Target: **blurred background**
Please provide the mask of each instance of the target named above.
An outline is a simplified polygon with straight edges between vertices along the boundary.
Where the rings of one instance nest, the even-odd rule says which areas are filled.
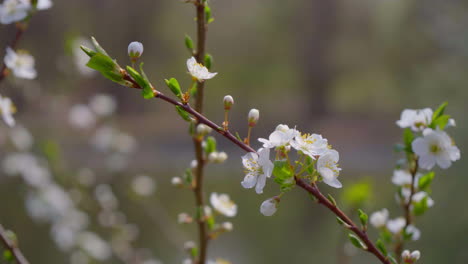
[[[231,94],[236,102],[231,114],[231,130],[246,134],[246,116],[250,108],[259,108],[262,118],[253,132],[254,137],[267,137],[279,123],[295,126],[302,131],[322,134],[340,153],[344,189],[338,190],[323,186],[323,193],[332,193],[349,213],[358,206],[368,212],[387,207],[394,218],[402,214],[394,199],[395,188],[391,183],[393,168],[399,156],[393,152],[393,145],[401,140],[402,130],[395,125],[403,108],[435,108],[444,101],[449,101],[448,112],[457,122],[457,127],[448,130],[462,152],[462,161],[443,171],[437,169],[432,196],[436,205],[416,222],[422,233],[420,241],[409,244],[408,248],[422,250],[422,263],[468,263],[468,211],[466,205],[467,163],[463,161],[467,143],[468,51],[468,2],[459,0],[310,0],[280,1],[241,0],[235,1],[210,0],[214,20],[208,30],[208,52],[214,56],[214,71],[220,73],[206,84],[206,115],[219,123],[223,120],[222,97]],[[142,58],[150,81],[165,93],[164,78],[176,77],[185,88],[191,85],[184,61],[190,56],[184,46],[184,34],[195,36],[194,7],[177,0],[156,1],[94,0],[69,1],[55,0],[53,8],[36,14],[19,46],[34,54],[39,77],[34,82],[10,78],[1,84],[1,93],[12,98],[18,109],[16,120],[33,135],[34,141],[30,151],[37,157],[37,161],[11,160],[11,154],[18,153],[5,126],[0,127],[0,157],[3,163],[0,175],[0,223],[16,232],[22,249],[32,263],[87,263],[83,252],[66,249],[70,237],[48,221],[34,195],[21,178],[8,176],[13,163],[27,171],[35,166],[46,166],[54,179],[87,217],[87,228],[96,233],[113,248],[125,252],[133,248],[156,263],[181,263],[185,257],[183,243],[197,238],[195,225],[177,225],[177,215],[181,212],[193,213],[193,196],[190,191],[173,188],[170,178],[182,175],[193,158],[192,144],[187,132],[187,124],[175,114],[173,107],[156,100],[143,100],[139,92],[119,86],[82,68],[85,61],[76,48],[90,36],[95,36],[103,47],[122,64],[128,63],[127,44],[139,40],[146,47]],[[355,252],[346,245],[346,235],[330,212],[312,202],[304,192],[298,189],[287,194],[282,200],[278,212],[271,218],[259,213],[260,202],[278,193],[278,186],[270,181],[262,196],[239,186],[243,175],[240,159],[242,152],[224,139],[217,136],[219,149],[228,152],[229,158],[225,164],[208,166],[206,180],[206,195],[212,192],[227,193],[239,205],[238,217],[229,220],[234,224],[234,232],[222,236],[210,245],[210,258],[220,257],[235,263],[377,263],[374,258],[363,252]],[[115,113],[96,118],[85,111],[97,94],[107,94],[116,101]],[[149,176],[156,186],[147,196],[137,195],[134,180],[142,175]],[[5,47],[14,34],[14,25],[1,27],[0,47]],[[88,263],[124,263],[116,253],[106,259],[97,252],[97,259]],[[348,192],[350,188],[368,198],[365,203]],[[97,240],[86,236],[83,243],[103,247]],[[64,223],[79,222],[81,215],[63,219]],[[117,143],[103,143],[111,134]]]

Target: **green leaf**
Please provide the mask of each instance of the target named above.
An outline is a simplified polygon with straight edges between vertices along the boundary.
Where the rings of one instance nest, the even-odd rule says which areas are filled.
[[[168,80],[166,79],[165,81],[167,85],[173,93],[175,95],[180,99],[182,98],[182,95],[180,86],[177,80],[178,79],[172,78]]]
[[[205,10],[204,8],[205,16],[206,23],[208,23],[208,24],[212,22],[212,13],[211,8],[207,5],[209,4],[205,4]]]
[[[383,242],[381,241],[383,240],[378,239],[376,243],[376,246],[384,256],[387,256],[388,254],[388,252]]]
[[[212,217],[208,217],[206,220],[207,224],[209,229],[212,230],[215,228],[216,224],[214,217],[210,216]]]
[[[206,139],[205,153],[208,154],[212,153],[212,152],[216,151],[216,141],[214,137],[210,136]]]
[[[443,102],[434,112],[432,118],[431,126],[433,122],[437,119],[444,114],[445,108],[447,107],[448,103],[449,102]]]
[[[91,57],[89,61],[86,65],[87,66],[91,68],[100,72],[103,76],[112,81],[120,84],[125,85],[127,84],[123,78],[122,74],[120,73],[121,69],[115,61],[113,60],[108,56],[101,53],[96,53]]]
[[[188,49],[191,54],[193,54],[194,44],[193,46],[193,41],[189,35],[185,35],[185,45],[187,49]]]
[[[384,242],[389,243],[392,241],[393,235],[388,229],[384,229],[380,234],[380,237]]]
[[[274,162],[273,176],[274,175],[275,176],[274,180],[279,184],[282,191],[289,191],[295,184],[294,175],[294,171],[286,160],[278,160]]]
[[[138,84],[142,89],[142,95],[145,99],[149,99],[154,97],[154,93],[152,87],[152,86],[149,82],[146,76],[143,71],[143,75],[137,72],[136,70],[129,66],[126,67],[128,73]],[[140,70],[142,71],[143,69],[143,64],[144,63],[140,64]]]
[[[209,54],[205,54],[204,62],[204,66],[209,70],[211,70],[212,66],[213,60],[212,56]]]
[[[398,264],[397,260],[392,256],[387,256],[387,257],[391,262],[393,264]]]
[[[188,112],[187,112],[180,106],[176,106],[177,113],[186,121],[190,122],[191,120],[191,118]]]
[[[357,237],[353,234],[349,234],[348,237],[351,243],[356,247],[360,249],[362,249],[366,250],[367,248],[363,242]]]
[[[403,134],[403,138],[406,150],[408,153],[412,153],[412,143],[414,139],[415,138],[413,133],[411,129],[409,128],[405,128]]]
[[[361,226],[367,226],[368,218],[368,216],[363,210],[359,209],[358,208],[358,212],[361,224],[363,225]]]
[[[109,55],[107,53],[101,46],[94,37],[91,37],[92,43],[94,46],[97,52],[107,56],[109,57]]]
[[[413,213],[417,216],[419,216],[425,213],[429,207],[428,206],[428,196],[427,196],[420,200],[418,203],[413,203]]]
[[[80,47],[82,51],[86,53],[89,57],[92,57],[98,53],[93,50],[82,45]]]
[[[185,170],[184,177],[183,177],[185,182],[190,185],[192,183],[193,179],[193,177],[192,170],[188,168],[188,169]]]
[[[424,191],[429,188],[435,176],[435,173],[432,171],[428,173],[419,178],[418,184],[418,188],[419,190]]]
[[[349,225],[343,221],[340,217],[336,217],[336,219],[338,223],[339,224],[343,226],[348,227]]]
[[[365,179],[359,182],[353,183],[343,190],[343,192],[341,196],[341,200],[347,204],[345,205],[347,205],[354,208],[359,207],[360,207],[366,202],[372,199],[373,194],[372,187],[372,183]]]
[[[306,170],[309,175],[312,175],[314,172],[314,168],[313,164],[315,161],[308,155],[306,155],[304,167],[305,165],[306,169]]]
[[[445,129],[445,128],[448,123],[450,119],[450,116],[448,115],[442,115],[433,121],[431,125],[433,128],[434,129],[438,127],[442,130]]]
[[[8,262],[13,261],[14,259],[14,257],[11,251],[9,250],[4,250],[3,253],[3,259],[7,261]]]
[[[331,194],[327,194],[327,198],[336,208],[337,204],[336,201],[332,195]]]

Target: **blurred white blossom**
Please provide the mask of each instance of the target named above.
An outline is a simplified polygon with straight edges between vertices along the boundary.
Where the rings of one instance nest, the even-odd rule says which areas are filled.
[[[73,106],[70,110],[69,115],[69,120],[70,124],[77,128],[81,129],[85,129],[89,128],[95,124],[96,122],[96,117],[89,107],[83,104],[78,104]]]
[[[6,0],[1,4],[0,5],[0,23],[5,24],[9,24],[11,23],[20,21],[26,18],[32,6],[31,5],[29,1],[19,0]]]
[[[10,98],[4,97],[3,98],[0,94],[0,114],[1,114],[4,121],[8,126],[13,127],[15,124],[15,119],[13,118],[13,114],[16,110]]]
[[[89,106],[90,108],[96,115],[104,117],[112,115],[115,111],[117,106],[117,104],[113,96],[111,96],[107,94],[96,94],[90,99]]]
[[[387,222],[389,216],[389,212],[388,211],[385,207],[384,209],[375,212],[371,214],[370,218],[370,222],[373,226],[377,228],[381,228],[385,226]]]
[[[228,217],[234,217],[237,213],[237,206],[230,198],[227,194],[222,194],[212,193],[210,197],[210,202],[215,210],[223,215],[224,215]]]
[[[397,234],[401,232],[405,226],[406,225],[406,221],[405,218],[401,217],[397,217],[399,218],[389,220],[387,223],[387,227],[390,232],[394,234]]]
[[[32,146],[33,142],[33,138],[31,134],[25,127],[21,126],[15,126],[9,134],[10,138],[12,142],[18,150],[22,151],[26,151],[30,149]]]
[[[80,247],[96,260],[104,261],[110,258],[112,253],[109,245],[96,234],[91,232],[84,232],[79,235],[78,240]]]
[[[8,46],[6,50],[6,55],[4,59],[5,64],[13,73],[16,77],[21,78],[28,79],[32,79],[36,78],[37,74],[35,67],[35,62],[34,57],[30,55],[24,51],[20,51],[16,52]]]
[[[155,190],[156,186],[155,181],[150,177],[145,175],[141,175],[134,178],[132,184],[133,191],[138,194],[142,196],[149,196],[153,194]]]

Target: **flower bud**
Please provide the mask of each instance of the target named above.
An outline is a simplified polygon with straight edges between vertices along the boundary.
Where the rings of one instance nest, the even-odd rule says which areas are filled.
[[[420,251],[416,250],[417,251],[413,251],[411,254],[411,258],[415,261],[419,260],[420,256]]]
[[[185,213],[180,213],[178,216],[178,223],[183,224],[187,224],[192,222],[193,220],[191,216],[189,214]]]
[[[195,169],[198,165],[198,164],[197,160],[192,160],[190,164],[190,168]]]
[[[224,101],[224,109],[226,110],[230,110],[233,104],[234,104],[234,100],[232,96],[228,95],[227,94],[224,98],[223,103]]]
[[[403,260],[406,260],[410,258],[410,252],[409,250],[405,250],[402,252],[402,256]]]
[[[260,209],[260,211],[263,215],[268,216],[272,216],[277,210],[277,205],[278,201],[274,198],[270,198],[262,203]]]
[[[216,152],[211,152],[208,156],[208,161],[213,163],[216,162],[217,162],[218,158],[218,153]]]
[[[251,127],[255,126],[257,123],[259,119],[259,111],[256,109],[252,109],[249,111],[248,118],[248,125]]]
[[[212,128],[204,124],[198,124],[196,130],[198,135],[204,135],[208,134],[212,132]]]
[[[131,42],[128,47],[128,53],[129,57],[133,60],[136,60],[141,57],[142,54],[144,49],[143,48],[143,44],[135,41],[136,42]]]
[[[225,231],[229,232],[233,230],[233,224],[230,222],[224,222],[223,224],[222,222],[221,228]]]
[[[217,157],[217,161],[218,163],[222,163],[226,161],[228,157],[227,153],[225,152],[219,152]]]
[[[173,177],[171,180],[171,184],[178,187],[181,186],[182,186],[182,179],[179,177]]]
[[[402,257],[404,263],[408,264],[412,264],[416,262],[420,257],[420,252],[417,250],[414,251],[410,253],[410,251],[408,250],[404,250],[402,253],[401,257]]]

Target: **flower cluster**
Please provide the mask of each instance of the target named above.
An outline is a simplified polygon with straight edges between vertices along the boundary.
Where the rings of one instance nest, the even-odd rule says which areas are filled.
[[[256,193],[261,194],[265,186],[267,178],[274,176],[276,182],[279,183],[283,192],[288,190],[295,185],[295,177],[300,178],[306,178],[312,181],[322,181],[328,185],[335,188],[343,187],[338,178],[341,168],[338,167],[339,153],[328,144],[328,140],[317,134],[303,134],[294,128],[290,128],[286,125],[281,124],[269,135],[268,139],[262,138],[258,138],[263,145],[256,153],[252,152],[248,153],[242,157],[242,161],[246,175],[244,179],[241,183],[244,188],[251,188],[255,187]],[[278,196],[267,200],[262,204],[261,209],[262,214],[269,216],[275,213],[280,200]],[[298,159],[293,163],[291,161],[291,150],[296,150]],[[275,158],[273,163],[270,159],[270,153],[272,149],[276,153]]]
[[[2,4],[0,4],[0,23],[5,24],[9,24],[22,21],[27,18],[27,16],[36,10],[43,10],[51,8],[53,4],[51,0],[38,0],[33,6],[33,1],[29,0],[4,0]]]

